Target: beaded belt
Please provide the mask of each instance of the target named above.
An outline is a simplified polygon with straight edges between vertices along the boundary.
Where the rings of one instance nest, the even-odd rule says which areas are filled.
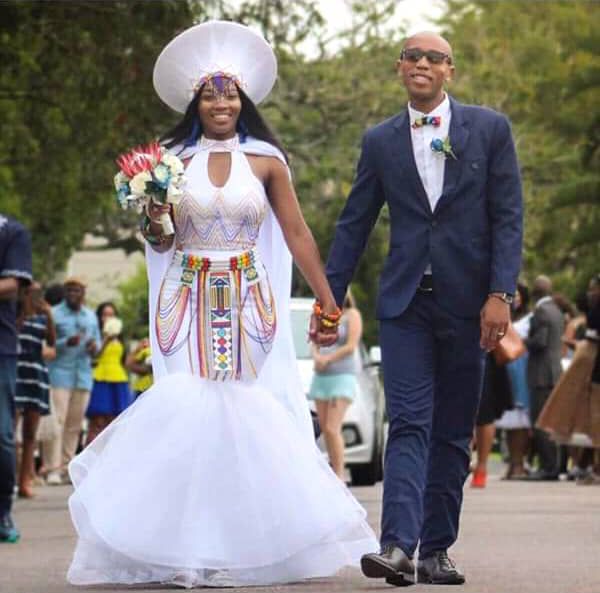
[[[181,283],[186,285],[191,286],[196,272],[201,271],[205,272],[212,271],[235,271],[239,270],[243,272],[248,282],[253,283],[258,280],[258,273],[256,267],[258,257],[255,249],[253,249],[225,259],[215,259],[210,257],[191,254],[180,251],[176,251],[174,257],[174,261],[182,267]]]

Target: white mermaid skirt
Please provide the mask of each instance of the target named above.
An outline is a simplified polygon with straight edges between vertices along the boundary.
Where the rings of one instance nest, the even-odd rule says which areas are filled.
[[[376,537],[366,522],[366,513],[334,473],[284,405],[257,381],[226,380],[236,375],[235,368],[216,375],[221,381],[198,376],[196,361],[209,358],[201,352],[212,352],[189,328],[199,324],[186,321],[195,317],[197,310],[181,309],[178,335],[172,336],[170,344],[178,344],[185,334],[190,342],[172,353],[168,372],[114,421],[68,466],[75,489],[68,503],[79,539],[67,577],[72,584],[120,583],[125,584],[160,582],[188,587],[264,585],[332,575],[345,565],[357,565],[361,555],[378,549]],[[268,350],[263,339],[241,356],[228,358],[241,361],[242,371],[259,367]],[[188,302],[198,302],[198,295],[203,296],[202,282],[193,283]],[[167,308],[178,287],[167,282],[163,288]],[[241,302],[244,298],[223,299],[221,287],[213,293],[218,303]],[[211,302],[207,302],[202,331],[210,330]],[[245,302],[257,306],[268,300],[258,296]],[[187,372],[173,372],[177,359]],[[260,327],[256,322],[243,321],[246,329]],[[254,353],[252,365],[245,365],[247,352]],[[221,364],[217,354],[207,366]],[[167,277],[177,278],[173,269]]]

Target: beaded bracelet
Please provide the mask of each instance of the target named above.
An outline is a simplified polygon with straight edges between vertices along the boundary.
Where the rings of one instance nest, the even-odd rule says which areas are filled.
[[[313,305],[313,312],[319,320],[321,326],[329,329],[336,328],[339,326],[342,314],[342,310],[337,306],[335,312],[327,314],[323,311],[322,306],[319,300],[315,300],[315,302]]]
[[[140,230],[145,239],[152,245],[160,245],[164,243],[166,238],[161,232],[157,235],[151,232],[150,227],[150,223],[154,221],[148,216],[146,214],[142,219],[140,225]]]

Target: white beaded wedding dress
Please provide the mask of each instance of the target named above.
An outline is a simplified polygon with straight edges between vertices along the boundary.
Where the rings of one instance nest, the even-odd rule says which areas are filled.
[[[142,395],[69,464],[74,490],[68,505],[79,538],[67,579],[74,584],[161,582],[186,587],[264,585],[332,575],[345,565],[357,565],[362,554],[378,550],[377,539],[366,522],[366,512],[331,470],[314,443],[306,401],[298,378],[289,323],[290,257],[260,181],[253,174],[246,153],[281,156],[271,145],[251,139],[240,144],[238,136],[227,142],[202,141],[178,155],[189,160],[186,194],[175,209],[175,248],[163,255],[147,248],[150,285],[150,321],[155,384]],[[231,173],[224,187],[213,186],[208,175],[208,155],[216,150],[231,153]]]

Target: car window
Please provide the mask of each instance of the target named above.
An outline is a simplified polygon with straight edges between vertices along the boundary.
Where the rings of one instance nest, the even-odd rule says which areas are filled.
[[[311,311],[309,310],[291,310],[291,322],[293,339],[296,352],[296,357],[299,359],[312,359],[310,344],[307,340],[307,336]]]

